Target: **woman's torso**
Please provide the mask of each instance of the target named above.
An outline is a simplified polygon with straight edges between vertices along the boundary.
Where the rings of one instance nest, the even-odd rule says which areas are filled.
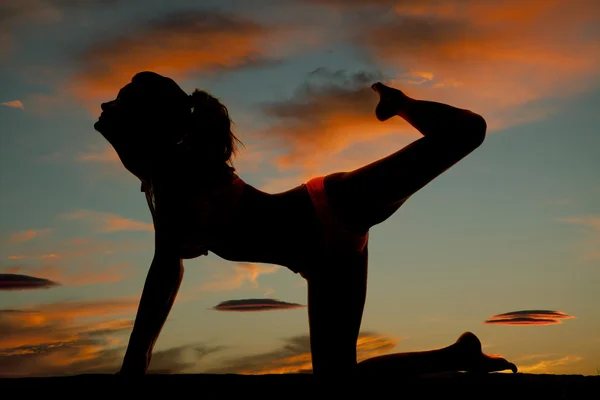
[[[233,213],[234,217],[228,223],[229,231],[223,235],[208,249],[222,258],[233,261],[268,263],[282,265],[296,271],[304,269],[307,263],[314,263],[316,256],[320,253],[321,245],[318,223],[311,200],[305,187],[301,185],[283,193],[273,194],[268,194],[246,184],[238,204]]]
[[[177,204],[177,211],[169,213],[179,220],[174,224],[180,228],[177,235],[181,250],[181,258],[194,258],[200,256],[207,250],[229,261],[268,263],[285,266],[296,272],[305,268],[307,264],[313,263],[322,249],[318,224],[312,202],[305,186],[300,185],[285,192],[274,194],[265,193],[240,180],[232,173],[221,182],[205,190],[200,190],[187,178],[185,186],[181,179],[167,186],[163,185],[163,192],[156,193],[157,185],[154,185],[154,195],[177,197],[169,204]]]

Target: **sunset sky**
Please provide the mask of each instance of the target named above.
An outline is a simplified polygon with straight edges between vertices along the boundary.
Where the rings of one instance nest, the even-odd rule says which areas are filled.
[[[373,115],[378,96],[369,87],[377,80],[402,89],[411,97],[444,102],[482,114],[488,122],[488,138],[480,148],[409,199],[392,218],[371,230],[368,295],[359,342],[359,359],[386,353],[429,349],[450,345],[463,331],[472,331],[482,339],[485,352],[504,355],[524,372],[593,375],[600,366],[600,314],[598,310],[600,259],[600,2],[596,0],[258,0],[170,1],[99,0],[24,0],[0,2],[0,351],[0,376],[55,375],[118,371],[153,252],[153,223],[137,179],[124,169],[112,148],[93,128],[102,102],[111,100],[136,72],[150,70],[173,78],[189,94],[197,87],[211,92],[228,106],[237,135],[246,144],[233,163],[244,181],[268,193],[286,190],[315,176],[354,169],[396,151],[421,136],[399,118],[381,124]],[[174,373],[251,373],[296,372],[310,368],[305,280],[282,266],[228,262],[213,255],[185,261],[185,276],[176,304],[156,345],[151,371]]]

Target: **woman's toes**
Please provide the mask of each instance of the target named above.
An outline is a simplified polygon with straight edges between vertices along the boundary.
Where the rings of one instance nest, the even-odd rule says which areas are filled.
[[[371,87],[373,90],[380,94],[381,94],[381,90],[383,86],[384,85],[380,82],[375,82]]]

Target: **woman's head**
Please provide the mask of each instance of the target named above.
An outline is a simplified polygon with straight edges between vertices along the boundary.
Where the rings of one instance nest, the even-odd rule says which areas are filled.
[[[219,100],[208,93],[197,89],[189,96],[171,79],[152,72],[140,72],[133,77],[131,82],[120,90],[116,99],[101,105],[103,112],[94,126],[115,148],[120,144],[138,146],[140,151],[156,150],[160,151],[172,146],[180,146],[184,149],[191,152],[203,161],[231,163],[231,158],[236,152],[236,142],[240,142],[231,131],[232,122],[227,109]]]

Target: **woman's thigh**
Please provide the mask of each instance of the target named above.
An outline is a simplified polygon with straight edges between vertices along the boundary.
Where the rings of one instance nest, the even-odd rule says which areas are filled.
[[[384,221],[396,212],[408,198],[478,147],[470,142],[428,137],[422,137],[397,152],[353,171],[330,174],[325,179],[325,185],[330,205],[338,215],[340,219],[348,228],[360,233],[368,231],[371,227]]]

